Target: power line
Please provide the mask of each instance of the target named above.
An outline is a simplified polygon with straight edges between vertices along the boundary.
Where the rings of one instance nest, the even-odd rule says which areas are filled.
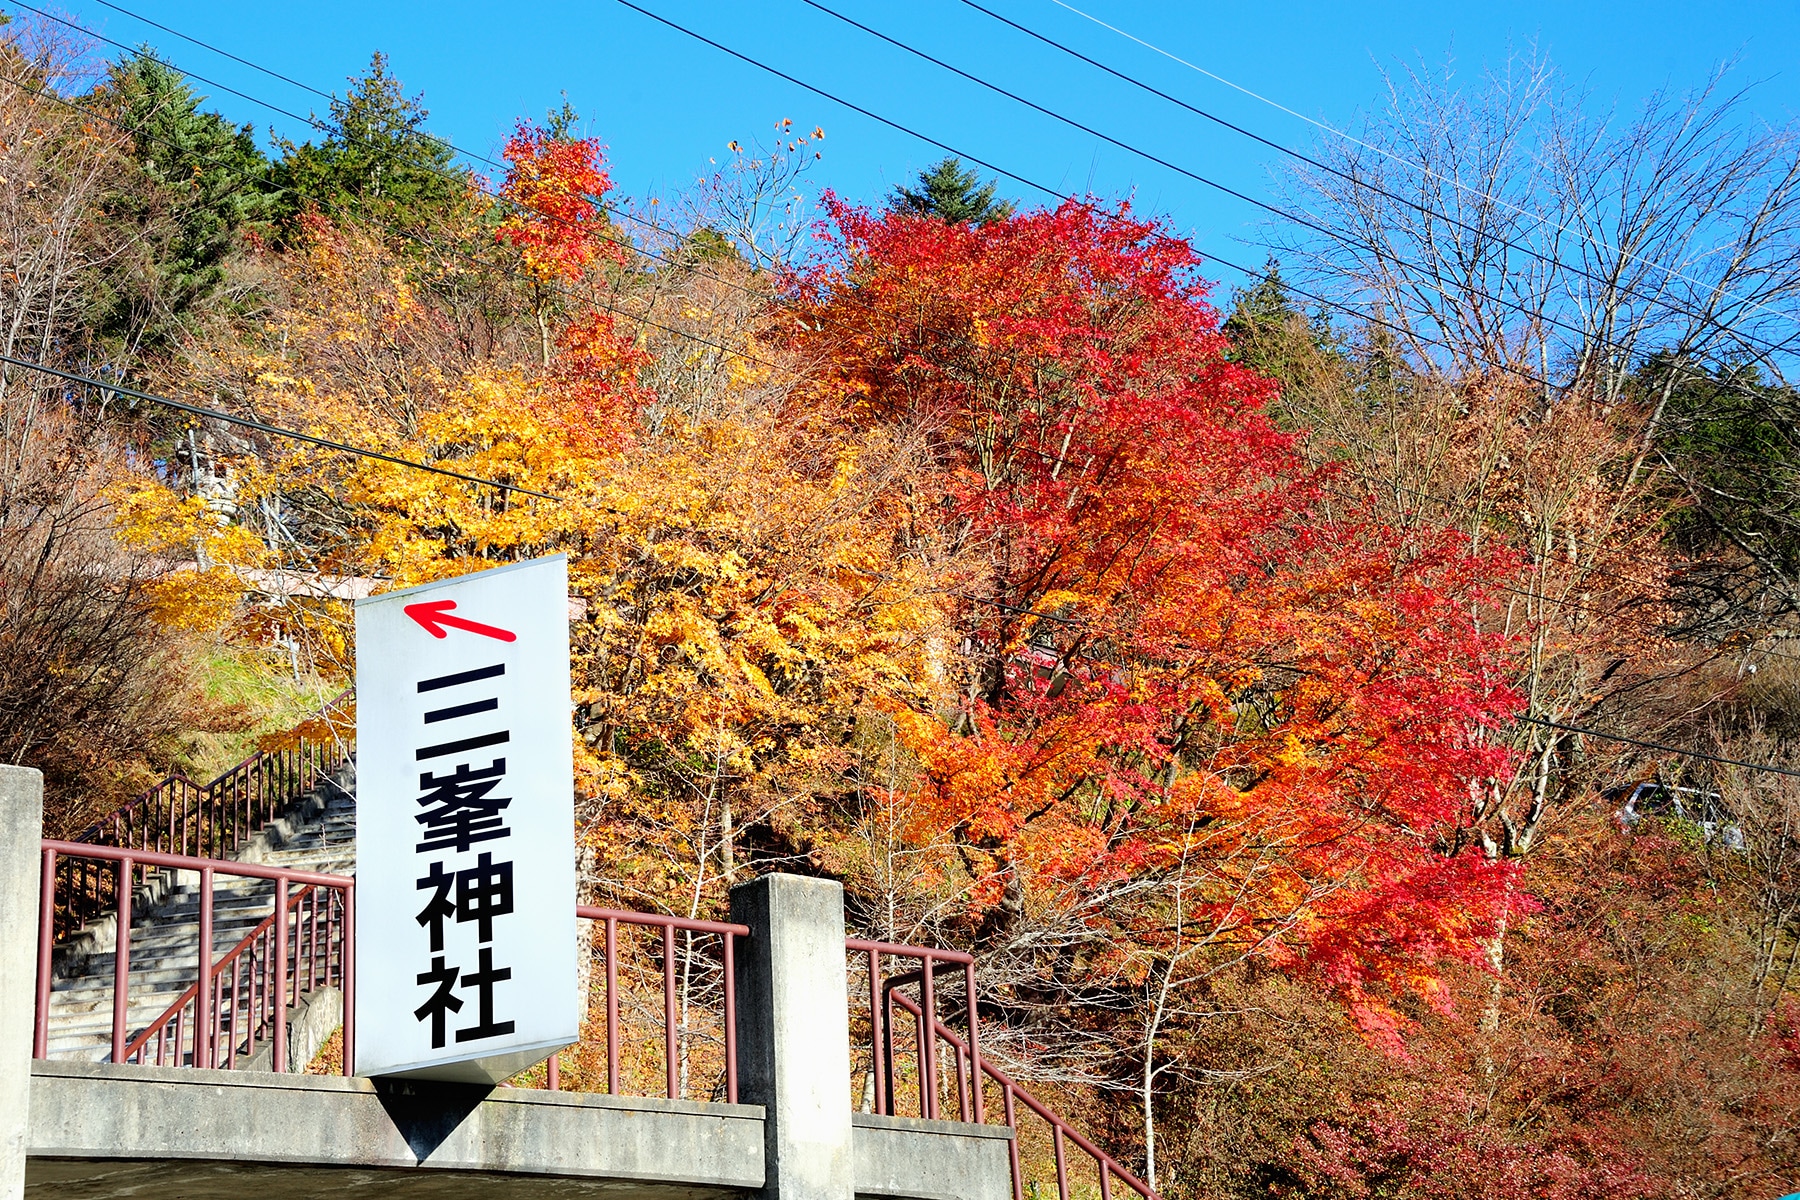
[[[552,293],[592,305],[596,308],[635,322],[764,366],[793,373],[793,369],[711,340],[692,332],[665,325],[639,314],[583,296],[564,286],[544,285]],[[156,137],[127,127],[120,121],[104,113],[93,112],[49,89],[39,87],[0,72],[0,80],[76,112],[84,117],[103,121],[130,137],[143,137],[185,153],[185,148],[169,139]],[[514,279],[518,279],[518,269],[499,264],[489,263],[459,249],[440,247],[446,253],[480,267],[498,266]],[[680,268],[683,264],[609,236],[607,240],[615,241],[633,251]],[[702,276],[718,280],[753,296],[759,295],[755,290],[702,271],[696,271]],[[199,156],[204,161],[218,162],[217,156]],[[510,203],[499,197],[490,197],[497,205]],[[203,77],[189,75],[183,70],[183,76],[207,82]],[[181,67],[165,61],[165,65],[181,72]],[[320,125],[321,129],[330,130],[330,126]]]
[[[331,98],[328,94],[323,92],[304,83],[286,76],[255,63],[209,43],[186,34],[167,26],[151,20],[133,12],[119,5],[110,3],[109,0],[100,0],[100,2],[106,4],[106,6],[120,12],[133,17],[175,36],[181,37],[185,40],[228,58],[234,61],[253,68],[266,74],[271,77],[301,88],[320,96]],[[968,75],[968,73],[959,71],[955,68],[941,62],[941,61],[931,57],[904,45],[891,38],[849,19],[818,3],[813,0],[806,0],[806,2],[828,14],[855,26],[860,29],[884,40],[908,50],[923,57],[932,62],[967,78],[983,83],[983,85],[991,88],[994,86],[985,83],[985,81],[975,80],[975,77]],[[673,329],[634,315],[628,312],[620,314],[625,316],[629,319],[636,320],[649,325],[677,335],[690,338],[704,344],[720,350],[725,353],[737,355],[748,359],[751,361],[756,361],[772,367],[777,364],[769,363],[765,360],[758,359],[753,356],[745,354],[740,351],[736,351],[692,334],[687,331]],[[1354,310],[1340,304],[1336,304],[1323,298],[1307,292],[1303,289],[1293,288],[1292,291],[1299,295],[1305,296],[1319,302],[1341,309],[1347,313],[1361,317],[1363,314],[1358,313]],[[288,111],[261,99],[245,93],[226,88],[234,94],[268,108],[272,111],[280,112],[286,115],[296,116]],[[991,16],[1025,32],[1048,42],[1049,40],[1027,29],[994,14],[989,10],[984,8],[978,4],[974,4],[972,0],[964,0],[964,2]],[[1212,256],[1220,263],[1253,278],[1256,277],[1256,273],[1246,268],[1217,256]],[[1516,589],[1504,589],[1514,591],[1516,594],[1528,596],[1551,603],[1560,603],[1569,604],[1573,602],[1548,596],[1541,596],[1531,593],[1520,591]],[[1442,504],[1448,507],[1452,507],[1448,502],[1427,493],[1418,492],[1413,489],[1403,489],[1400,490],[1408,491],[1432,502]],[[334,128],[323,123],[313,119],[299,118],[295,118],[305,120],[310,124],[318,128],[328,131]],[[1377,318],[1370,318],[1364,317],[1364,319],[1372,320],[1379,324],[1383,324],[1396,332],[1403,333],[1407,332],[1398,327],[1381,321]],[[455,144],[439,139],[430,137],[430,135],[423,135],[431,140],[436,141],[460,153],[467,153],[456,149]],[[1045,188],[1040,184],[1034,184],[1030,181],[1021,179],[1021,182],[1025,182],[1040,189],[1055,195],[1061,195],[1049,189]],[[49,93],[40,91],[40,94],[46,95],[50,98],[66,104],[69,102],[60,97],[54,95],[54,93]],[[1549,386],[1548,382],[1526,374],[1525,377],[1545,386]],[[195,75],[191,77],[198,79],[212,86],[223,86],[214,83],[200,76]],[[993,88],[1002,94],[1014,99],[1020,99],[1014,96],[1009,92],[1005,92],[1003,89]],[[1039,106],[1033,105],[1028,101],[1020,100],[1021,103],[1027,104],[1044,112],[1049,112]],[[1431,339],[1423,339],[1433,344],[1449,348],[1442,343]],[[1074,54],[1085,61],[1092,61],[1074,51],[1069,51],[1069,53]],[[112,45],[123,47],[123,44],[109,39],[101,39],[109,41]],[[1269,142],[1265,139],[1257,139],[1280,149],[1275,143]],[[29,85],[20,84],[19,81],[13,81],[16,85],[29,88]],[[1111,71],[1102,64],[1094,63],[1102,69]],[[1239,132],[1245,132],[1246,136],[1257,137],[1253,134],[1250,134],[1246,131],[1239,130]],[[999,168],[994,167],[990,164],[982,163],[992,169],[999,170]],[[52,19],[61,20],[61,18],[56,18],[49,14],[43,14],[41,15],[52,16]],[[1229,123],[1221,122],[1236,130],[1237,126],[1229,126]],[[1770,651],[1770,653],[1780,656],[1778,651]],[[1085,126],[1077,126],[1085,131],[1092,132],[1087,130]],[[619,310],[615,308],[610,308],[609,311],[619,312]],[[1591,608],[1591,606],[1574,605],[1578,607]],[[42,13],[42,10],[32,9],[32,11]],[[664,229],[660,226],[654,226],[652,222],[653,227],[659,229]],[[29,4],[21,7],[30,8]],[[1202,113],[1210,118],[1212,115]],[[70,22],[62,21],[65,24],[71,24]],[[182,70],[177,65],[176,70]],[[741,288],[743,285],[733,285]],[[1057,45],[1057,43],[1049,42],[1053,45]],[[1163,95],[1163,93],[1158,92],[1157,95]],[[71,26],[80,29],[80,26]],[[111,123],[118,125],[117,121]],[[1154,92],[1156,89],[1148,89]],[[1129,77],[1120,76],[1124,79]],[[1106,136],[1097,134],[1095,136]],[[1259,203],[1255,201],[1250,201],[1253,203]],[[1180,104],[1180,101],[1173,102]],[[519,207],[516,204],[512,207]],[[89,31],[83,30],[83,32],[91,32]],[[184,70],[183,74],[188,74]],[[470,157],[480,157],[471,155]],[[658,256],[652,255],[652,257],[660,257]],[[1197,109],[1193,111],[1202,111]],[[915,133],[914,136],[920,136]],[[37,89],[28,89],[31,90],[39,90]],[[1422,336],[1420,335],[1411,335],[1414,336]],[[485,160],[490,162],[493,160]],[[750,289],[742,289],[747,291]],[[169,64],[173,66],[176,64]]]
[[[1178,64],[1286,114],[1316,127],[1339,139],[1379,155],[1439,182],[1475,196],[1544,225],[1551,225],[1550,219],[1541,214],[1510,203],[1479,188],[1440,174],[1423,165],[1361,140],[1331,125],[1301,113],[1193,63],[1061,0],[1050,0],[1057,6]],[[1704,287],[1704,283],[1653,260],[1632,253],[1583,231],[1583,240],[1610,253],[1623,255],[1627,260],[1641,262],[1675,278]],[[1800,324],[1800,319],[1756,301],[1755,306],[1796,324]],[[1746,298],[1730,293],[1721,293],[1738,304],[1751,304]],[[1552,226],[1560,233],[1569,231],[1566,223]]]
[[[1277,216],[1282,216],[1320,232],[1329,237],[1348,237],[1342,231],[1334,230],[1303,220],[1265,203],[1225,187],[1203,177],[1176,166],[1154,156],[1146,154],[1129,145],[1081,125],[1033,103],[957,69],[917,50],[858,23],[810,0],[805,0],[816,8],[886,41],[920,56],[946,69],[954,72],[1010,98],[1034,108],[1085,132],[1098,136],[1134,153],[1140,154],[1149,160],[1177,171],[1208,185],[1217,187],[1235,197],[1264,209]],[[106,0],[101,0],[108,7],[170,33],[191,43],[251,67],[275,78],[302,88],[317,95],[329,97],[327,93],[254,63],[249,60],[168,26],[152,21],[122,6]],[[1446,342],[1439,339],[1431,338],[1414,330],[1366,316],[1354,309],[1339,303],[1328,301],[1304,290],[1290,285],[1288,289],[1298,294],[1307,296],[1318,302],[1343,311],[1364,320],[1371,320],[1392,330],[1401,336],[1414,342],[1434,346],[1454,354],[1456,350]],[[685,331],[672,328],[629,313],[621,313],[628,318],[675,335],[685,337],[702,344],[708,345],[725,353],[737,355],[746,359],[777,370],[787,370],[791,372],[791,368],[783,368],[776,364],[741,351],[737,351]],[[325,132],[343,132],[335,127],[312,118],[301,118],[285,109],[249,94],[215,83],[203,76],[191,75],[190,77],[197,79],[211,86],[217,86],[252,103],[258,104],[271,110],[297,119]],[[944,148],[944,144],[925,137],[916,131],[908,130],[904,127],[888,121],[839,97],[824,92],[790,76],[776,71],[774,73],[787,80],[870,117],[883,122],[903,131]],[[427,133],[420,133],[423,139],[440,145],[454,152],[472,160],[484,162],[500,169],[502,165],[489,158],[464,150],[447,140]],[[596,203],[606,210],[671,236],[679,236],[675,232],[653,222],[646,221],[596,198]],[[628,241],[616,238],[601,230],[600,236],[654,259],[677,266],[685,266],[656,253],[633,245]],[[960,155],[1020,181],[1059,198],[1063,198],[1063,194],[1056,190],[1047,188],[1042,185],[1001,170],[971,155]],[[80,26],[39,9],[23,4],[21,6],[69,26],[121,48],[129,49],[120,43],[93,33]],[[713,279],[754,295],[754,291],[742,285],[704,271],[695,270],[697,274]],[[1522,312],[1528,312],[1525,308],[1517,303],[1492,296],[1483,292],[1478,292],[1482,297],[1493,300],[1497,304]],[[752,63],[766,70],[774,71],[766,65],[741,55],[709,39],[699,38],[707,43]],[[1716,379],[1713,381],[1739,391],[1745,395],[1756,399],[1756,394],[1749,389],[1730,380]],[[1515,368],[1513,372],[1521,377],[1534,381],[1546,389],[1550,389],[1555,386],[1548,380],[1520,371]],[[1255,273],[1219,256],[1212,256],[1223,265],[1239,271],[1252,278],[1258,277]],[[1585,336],[1583,332],[1575,327],[1554,319],[1548,322],[1578,335]],[[651,13],[634,5],[627,5],[638,11],[655,19],[663,20]],[[664,23],[696,37],[700,36],[665,20]],[[619,310],[610,306],[604,306],[608,311],[619,312]],[[496,202],[507,203],[503,198],[496,197]],[[563,289],[555,289],[564,294],[569,294]],[[1605,343],[1618,348],[1618,343]],[[1091,209],[1095,206],[1086,205]],[[512,207],[522,207],[515,204]],[[545,214],[532,214],[539,216]],[[426,170],[431,168],[420,168]]]
[[[1521,722],[1604,739],[1716,763],[1800,778],[1800,771],[1771,764],[1765,764],[1721,757],[1697,751],[1686,750],[1665,744],[1606,732],[1521,713],[1516,719]],[[1085,628],[1089,624],[1081,619],[1035,612],[1027,608],[985,598],[965,595],[964,598],[1039,620],[1046,620]]]
[[[1727,325],[1714,316],[1696,313],[1669,300],[1646,296],[1577,266],[1488,230],[1482,230],[1450,214],[1392,192],[1380,186],[1246,128],[1159,89],[1003,15],[974,0],[960,0],[964,4],[1013,29],[1147,93],[1286,156],[1425,215],[1436,217],[1466,232],[1494,237],[1499,244],[1548,264],[1567,269],[1602,286],[1618,286],[1621,293],[1719,328],[1770,354],[1784,351],[1787,345],[1772,346]],[[804,0],[815,7],[824,8],[810,0]]]
[[[1327,226],[1250,195],[1035,102],[833,10],[817,0],[801,0],[805,4],[886,43],[1063,124],[1268,213],[1331,239],[1358,245],[1371,253],[1384,254],[1384,250],[1344,229]],[[1469,285],[1469,293],[1532,319],[1587,340],[1589,331],[1546,313],[1533,311],[1530,307]],[[1617,350],[1627,349],[1622,343],[1602,338],[1598,344]],[[1395,261],[1414,271],[1420,268],[1395,254]],[[1718,327],[1742,339],[1747,336],[1724,324]],[[1775,348],[1765,348],[1766,353],[1775,353]]]
[[[1520,716],[1518,720],[1568,732],[1585,735],[1656,750],[1681,756],[1758,771],[1800,778],[1800,770],[1773,765],[1721,757],[1698,751],[1684,749],[1661,743],[1609,733],[1585,727],[1529,716]]]
[[[566,501],[564,497],[513,484],[504,483],[306,433],[220,410],[192,404],[53,367],[0,352],[0,362],[183,412],[194,416],[221,421],[244,428],[394,465],[431,473],[507,492],[515,492],[560,503]]]
[[[1111,215],[1097,205],[1068,197],[1056,189],[976,156],[806,82],[627,0],[618,0],[621,4],[655,21],[814,94],[850,109],[881,124],[1058,199],[1067,199],[1083,208],[1101,215]],[[1448,348],[1444,344],[1414,333],[1381,318],[1359,312],[1343,304],[1297,287],[1289,287],[1291,292],[1406,336],[1415,337]],[[1252,279],[1260,278],[1262,274],[1216,254],[1206,253],[1207,257]],[[1551,386],[1547,380],[1514,368],[1511,373],[1545,387]]]
[[[324,134],[351,137],[342,127],[312,116],[304,117],[277,104],[186,69],[171,60],[158,56],[158,60],[189,78],[306,125]],[[325,98],[335,100],[333,96],[119,6],[108,2],[106,6],[220,55]],[[582,230],[639,254],[687,270],[750,294],[756,293],[745,285],[679,262],[603,230]],[[19,0],[16,6],[131,54],[140,50],[89,29],[73,21]],[[464,158],[505,172],[508,165],[460,147],[449,141],[425,131],[415,131],[420,140],[434,144]],[[680,233],[637,216],[596,196],[587,198],[603,211],[679,239]],[[553,214],[542,213],[498,195],[489,195],[494,203],[572,229],[579,228],[576,223]],[[450,171],[422,164],[408,164],[421,172],[460,183],[468,182],[470,173]],[[138,131],[126,130],[136,137]]]
[[[223,411],[190,404],[120,385],[112,384],[81,375],[9,355],[0,354],[0,360],[22,368],[37,371],[72,382],[77,382],[122,395],[129,396],[190,414],[219,420],[242,427],[248,428],[276,436],[280,436],[357,456],[385,462],[395,465],[442,475],[478,485],[491,487],[505,491],[514,491],[557,502],[563,502],[564,498],[532,489],[502,483],[469,475],[433,465],[414,461],[352,445],[303,433],[302,431],[288,429],[252,419],[242,417]],[[640,7],[629,0],[619,0],[622,4],[658,22],[714,47],[730,55],[773,74],[797,86],[852,109],[860,114],[927,142],[954,155],[967,158],[982,166],[1063,200],[1062,193],[980,159],[957,150],[953,147],[890,120],[823,90],[810,85],[774,68],[749,57]],[[1766,771],[1800,777],[1800,772],[1770,765],[1750,763],[1706,754],[1700,752],[1688,751],[1658,743],[1604,733],[1600,731],[1529,716],[1523,716],[1518,719],[1523,721],[1572,732],[1590,735],[1694,758],[1742,767],[1746,769]],[[280,112],[318,127],[318,123],[287,112],[279,107],[256,99],[223,85],[209,82],[198,76],[193,76],[212,86],[222,87],[233,95],[237,95],[254,103],[262,104],[274,111]],[[1256,273],[1219,257],[1208,255],[1223,264],[1239,271],[1249,277],[1254,278]],[[1128,149],[1132,149],[1095,131],[1087,131]],[[1239,196],[1262,207],[1269,207],[1233,191],[1231,194]],[[1095,205],[1075,202],[1093,211],[1100,211]],[[1035,108],[1039,107],[1016,97],[1012,97]],[[1183,169],[1164,163],[1164,165],[1179,171]],[[1300,289],[1293,289],[1298,294],[1309,295]],[[815,3],[812,5],[828,12],[823,6]],[[107,39],[101,38],[116,46],[121,44]],[[1006,608],[1013,607],[995,602],[999,607]],[[1312,297],[1326,303],[1332,303],[1317,297]],[[1230,192],[1231,190],[1215,184],[1223,190]],[[1335,304],[1332,306],[1341,308],[1345,306]],[[1200,180],[1210,184],[1212,180]],[[1056,620],[1064,618],[1051,617],[1050,619]],[[957,70],[946,65],[946,69]],[[1162,162],[1147,154],[1155,161]],[[31,9],[36,13],[42,10]],[[957,74],[966,74],[958,70]],[[1077,128],[1086,128],[1077,124]],[[107,6],[117,8],[114,4]],[[1039,108],[1040,111],[1050,111]],[[809,4],[814,0],[807,0]]]
[[[625,7],[747,64],[904,134],[1060,200],[1066,200],[1088,211],[1109,217],[1113,215],[1094,203],[1074,199],[1061,191],[963,150],[798,78],[767,63],[741,52],[628,0],[617,0]],[[1325,306],[1342,311],[1363,321],[1384,327],[1411,341],[1436,346],[1452,353],[1455,349],[1447,343],[1300,288],[1289,284],[1288,290]],[[1264,278],[1264,274],[1243,266],[1212,252],[1206,252],[1205,256],[1252,279]],[[1549,380],[1510,366],[1508,371],[1516,376],[1536,383],[1548,390],[1555,386]],[[1610,402],[1594,401],[1608,407],[1614,407]],[[1755,395],[1747,389],[1741,389],[1748,395]],[[1271,208],[1277,215],[1287,215]],[[1489,297],[1502,304],[1510,303]],[[1565,325],[1575,333],[1580,331]]]

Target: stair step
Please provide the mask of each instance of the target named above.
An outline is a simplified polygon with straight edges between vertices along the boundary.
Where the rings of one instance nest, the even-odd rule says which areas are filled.
[[[134,1038],[163,1013],[196,981],[200,893],[195,878],[185,875],[153,906],[141,905],[131,923],[129,987],[126,1026]],[[111,950],[92,954],[68,975],[52,982],[48,1051],[51,1057],[103,1061],[111,1054],[114,954]],[[330,797],[322,812],[280,844],[259,855],[260,865],[324,874],[348,875],[355,870],[355,802],[343,787],[326,786]],[[216,875],[212,893],[214,959],[232,949],[273,911],[275,883],[271,880]],[[297,927],[311,928],[311,912],[294,915]],[[269,838],[280,836],[270,827]]]

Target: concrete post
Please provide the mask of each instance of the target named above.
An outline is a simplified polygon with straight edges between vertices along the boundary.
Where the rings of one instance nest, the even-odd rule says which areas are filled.
[[[731,889],[731,919],[752,929],[736,953],[736,996],[740,1100],[765,1106],[765,1196],[770,1200],[853,1200],[855,1192],[850,1089],[847,980],[842,887],[833,881],[776,874]]]
[[[42,776],[37,770],[0,765],[0,1200],[22,1200],[25,1182],[27,1115],[34,1016],[42,825]]]

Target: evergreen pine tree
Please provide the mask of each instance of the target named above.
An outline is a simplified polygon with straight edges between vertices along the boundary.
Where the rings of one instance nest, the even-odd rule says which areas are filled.
[[[354,80],[347,96],[330,100],[330,133],[320,144],[277,141],[281,156],[276,165],[276,177],[286,191],[289,217],[311,202],[327,212],[380,222],[401,229],[416,229],[458,202],[467,193],[467,175],[453,168],[453,151],[424,130],[427,114],[418,97],[407,97],[398,80],[389,71],[386,56],[377,51],[366,74]]]
[[[107,79],[85,102],[104,112],[130,135],[129,155],[134,166],[118,181],[106,204],[111,219],[139,231],[130,241],[136,252],[114,260],[96,297],[95,328],[143,346],[169,334],[173,322],[216,292],[225,280],[225,262],[245,228],[267,221],[274,208],[268,161],[256,144],[252,126],[235,127],[217,113],[199,111],[204,98],[193,91],[182,74],[146,48],[112,66]]]
[[[957,157],[947,157],[930,169],[919,173],[917,188],[897,187],[890,198],[890,208],[895,211],[915,215],[935,216],[950,224],[969,222],[984,224],[1005,219],[1013,213],[1013,206],[1007,201],[995,199],[997,184],[992,181],[982,185],[976,171],[963,169]]]

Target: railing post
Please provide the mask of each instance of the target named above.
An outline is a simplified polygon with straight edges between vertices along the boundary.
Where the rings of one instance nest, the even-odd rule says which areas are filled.
[[[605,921],[605,949],[607,1016],[608,1094],[619,1094],[620,1074],[620,1030],[617,976],[617,918],[608,917]]]
[[[979,1044],[979,1028],[978,1005],[974,963],[965,964],[964,973],[970,1067],[970,1084],[972,1091],[973,1119],[978,1125],[985,1122],[983,1087],[983,1072]]]
[[[36,972],[35,1011],[32,1057],[41,1059],[48,1057],[48,1027],[52,988],[53,954],[55,939],[55,902],[58,859],[55,849],[45,849],[42,854],[38,909],[37,966]]]
[[[288,923],[288,880],[280,876],[275,882],[274,894],[273,957],[273,978],[265,987],[265,996],[272,1024],[271,1069],[277,1073],[285,1073],[287,1069],[288,1040],[287,1019],[289,1002],[287,957]]]
[[[198,961],[199,973],[195,996],[194,1041],[193,1065],[198,1068],[211,1068],[215,1062],[213,1028],[213,998],[215,994],[212,983],[214,867],[208,866],[200,870],[199,896]]]
[[[844,921],[841,886],[830,880],[777,874],[742,884],[731,890],[731,920],[749,927],[750,934],[735,952],[737,1039],[741,1099],[765,1107],[765,1196],[773,1200],[853,1200],[854,1189]]]
[[[127,1022],[128,1018],[131,926],[134,888],[134,861],[128,854],[117,862],[115,886],[115,949],[111,1062],[122,1062],[127,1038]]]
[[[347,1077],[354,1075],[355,1031],[355,955],[352,931],[355,926],[355,887],[353,882],[345,888],[343,895],[344,913],[341,925],[340,965],[344,1011],[342,1029],[342,1046],[343,1074]]]
[[[34,1009],[47,990],[47,964],[37,951],[52,922],[40,922],[42,810],[42,779],[38,770],[0,765],[0,1099],[0,1200],[20,1200],[24,1191],[31,1061],[34,1044]],[[35,967],[46,967],[42,980]]]

